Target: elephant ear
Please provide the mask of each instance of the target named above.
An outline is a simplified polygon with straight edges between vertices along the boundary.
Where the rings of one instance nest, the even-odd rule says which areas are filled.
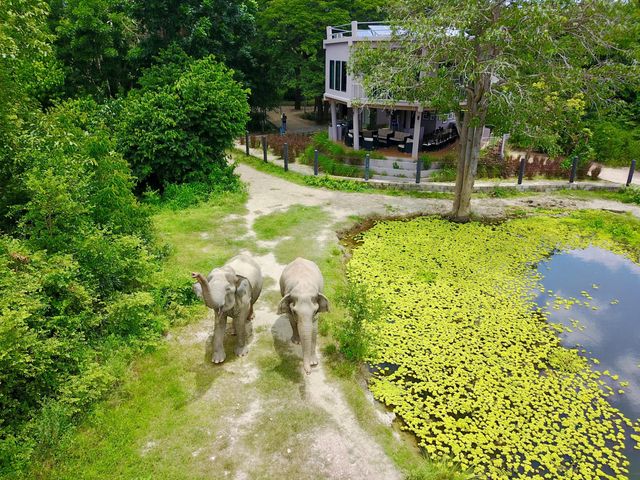
[[[240,279],[232,268],[228,266],[221,267],[224,272],[226,280],[227,280],[230,284],[235,286],[239,281]]]
[[[290,302],[291,300],[290,295],[285,295],[279,303],[277,313],[279,315],[292,313],[290,311]]]
[[[329,312],[329,303],[327,298],[322,294],[318,294],[317,302],[319,307],[318,309],[318,313]]]
[[[238,279],[235,285],[236,289],[236,298],[243,298],[247,294],[251,300],[251,286],[249,282],[246,278],[242,277],[238,277]]]

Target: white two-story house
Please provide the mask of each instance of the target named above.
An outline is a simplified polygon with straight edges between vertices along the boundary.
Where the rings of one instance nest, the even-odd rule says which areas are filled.
[[[347,25],[327,27],[323,46],[325,50],[325,88],[324,99],[330,103],[331,123],[328,136],[334,141],[340,141],[346,136],[356,150],[362,147],[361,143],[366,141],[366,136],[373,128],[395,133],[398,142],[403,142],[407,137],[406,150],[415,160],[425,142],[442,132],[456,133],[454,114],[438,114],[432,109],[427,109],[417,103],[398,101],[392,104],[366,97],[358,78],[349,73],[348,66],[351,52],[356,42],[377,42],[390,41],[392,32],[387,24],[375,22],[353,22]],[[344,129],[339,126],[339,117],[349,125]]]

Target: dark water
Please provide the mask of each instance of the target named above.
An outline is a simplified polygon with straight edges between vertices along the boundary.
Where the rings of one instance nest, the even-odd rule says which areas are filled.
[[[545,306],[548,301],[549,322],[564,324],[573,331],[561,333],[562,342],[569,347],[579,346],[587,351],[586,356],[601,361],[594,368],[602,372],[608,370],[614,375],[619,375],[619,381],[629,381],[629,386],[622,387],[612,380],[610,384],[616,391],[621,387],[626,392],[608,397],[610,403],[620,410],[633,422],[640,418],[640,267],[624,257],[602,249],[591,247],[583,250],[576,250],[559,253],[539,265],[538,270],[543,277],[542,283],[547,290],[537,298],[539,306]],[[630,479],[640,479],[640,451],[633,448],[634,442],[628,437],[626,454],[630,462]],[[575,304],[567,310],[562,304],[558,310],[553,308],[555,295],[567,299],[574,298],[589,304]]]

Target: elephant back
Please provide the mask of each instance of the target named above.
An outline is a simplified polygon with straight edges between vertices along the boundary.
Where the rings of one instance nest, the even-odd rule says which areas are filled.
[[[255,303],[260,295],[263,281],[259,265],[250,257],[246,255],[239,255],[232,258],[226,265],[227,266],[232,267],[236,274],[247,279],[251,285],[252,291],[252,304]]]

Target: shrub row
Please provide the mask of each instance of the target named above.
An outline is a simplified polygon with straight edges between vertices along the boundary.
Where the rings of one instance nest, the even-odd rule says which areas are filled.
[[[299,157],[300,157],[311,142],[311,138],[309,135],[301,134],[287,134],[285,135],[273,134],[266,135],[268,148],[276,155],[282,157],[284,156],[284,144],[288,143],[289,159],[292,163]],[[260,149],[262,148],[262,136],[250,136],[250,147]],[[245,137],[241,137],[241,142],[244,146],[245,141]]]

